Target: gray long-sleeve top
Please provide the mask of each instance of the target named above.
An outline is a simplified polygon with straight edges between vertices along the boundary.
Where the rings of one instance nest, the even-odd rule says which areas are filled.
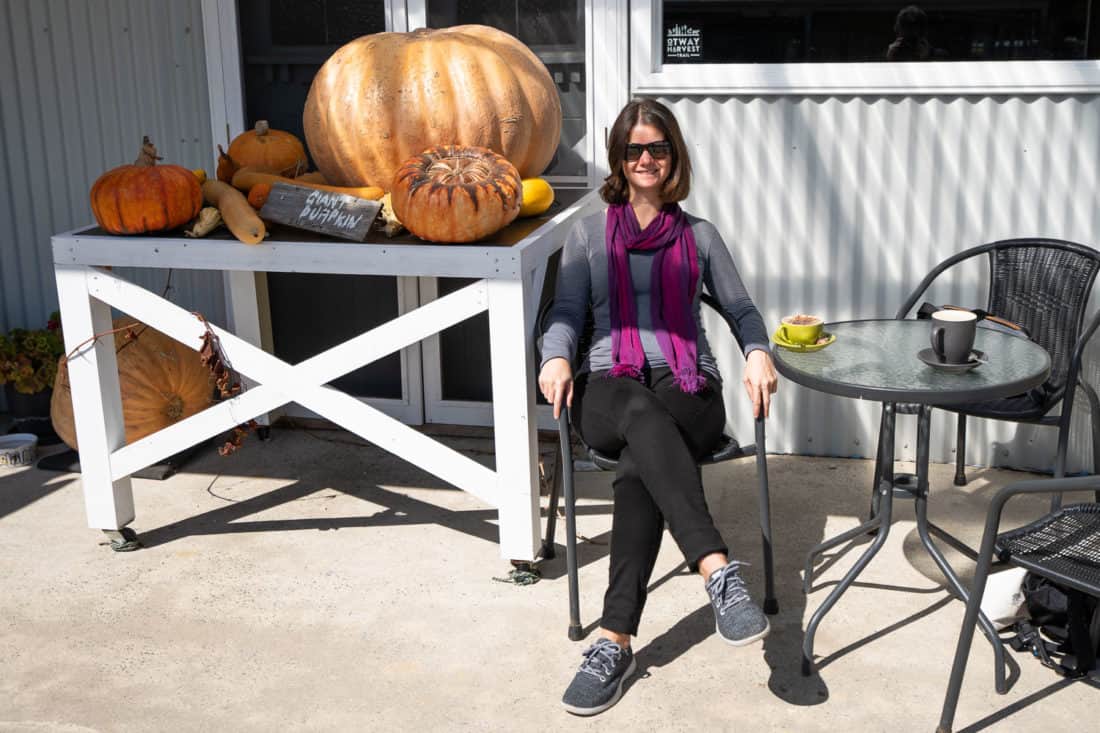
[[[612,359],[608,267],[605,235],[607,215],[605,211],[584,218],[573,227],[564,245],[554,302],[542,343],[542,364],[558,356],[574,362],[587,311],[591,307],[594,323],[591,345],[577,373],[606,370],[612,368]],[[768,334],[762,318],[745,289],[730,253],[714,225],[703,219],[687,215],[696,241],[700,278],[696,285],[692,309],[697,327],[699,368],[721,379],[703,329],[700,317],[701,283],[717,299],[736,324],[745,355],[756,349],[768,350]],[[668,366],[653,331],[650,304],[652,259],[656,252],[631,251],[629,259],[636,300],[639,332],[648,365],[652,368]]]

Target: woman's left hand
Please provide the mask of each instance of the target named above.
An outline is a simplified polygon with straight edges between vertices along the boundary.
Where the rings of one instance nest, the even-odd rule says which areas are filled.
[[[765,417],[769,416],[771,395],[777,392],[777,376],[771,356],[768,352],[762,349],[755,349],[748,354],[744,371],[743,382],[749,397],[753,404],[753,410],[754,418],[761,415]]]

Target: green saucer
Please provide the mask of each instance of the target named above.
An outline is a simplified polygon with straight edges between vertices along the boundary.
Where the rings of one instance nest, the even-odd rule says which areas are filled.
[[[792,351],[801,352],[815,352],[825,348],[834,342],[836,338],[835,334],[828,333],[824,334],[827,339],[824,343],[812,344],[806,345],[790,343],[780,338],[778,329],[771,339],[776,345]]]

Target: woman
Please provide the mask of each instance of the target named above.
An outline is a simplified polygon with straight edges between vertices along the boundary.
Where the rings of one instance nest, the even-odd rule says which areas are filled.
[[[695,464],[719,439],[726,421],[719,374],[700,324],[700,292],[704,284],[737,323],[747,360],[744,381],[756,415],[767,414],[776,383],[765,326],[743,285],[726,246],[712,223],[685,214],[677,204],[689,194],[691,171],[690,158],[673,114],[656,100],[634,100],[621,111],[609,134],[609,175],[600,191],[608,210],[579,221],[565,244],[550,324],[543,339],[539,388],[559,416],[563,402],[572,408],[573,422],[588,445],[619,457],[615,486],[609,581],[598,640],[584,653],[585,659],[564,696],[563,705],[570,712],[587,716],[603,711],[618,701],[624,681],[635,669],[630,637],[636,634],[665,521],[692,571],[701,575],[715,611],[717,632],[729,643],[741,646],[765,637],[770,627],[765,616],[749,597],[736,560],[732,561],[709,513]],[[574,380],[572,365],[589,308],[594,320],[592,343]]]

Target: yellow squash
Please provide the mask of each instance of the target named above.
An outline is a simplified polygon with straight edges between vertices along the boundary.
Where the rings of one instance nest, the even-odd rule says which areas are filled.
[[[519,216],[524,217],[537,216],[547,211],[554,201],[554,190],[546,180],[541,178],[527,178],[522,180],[522,201]]]

